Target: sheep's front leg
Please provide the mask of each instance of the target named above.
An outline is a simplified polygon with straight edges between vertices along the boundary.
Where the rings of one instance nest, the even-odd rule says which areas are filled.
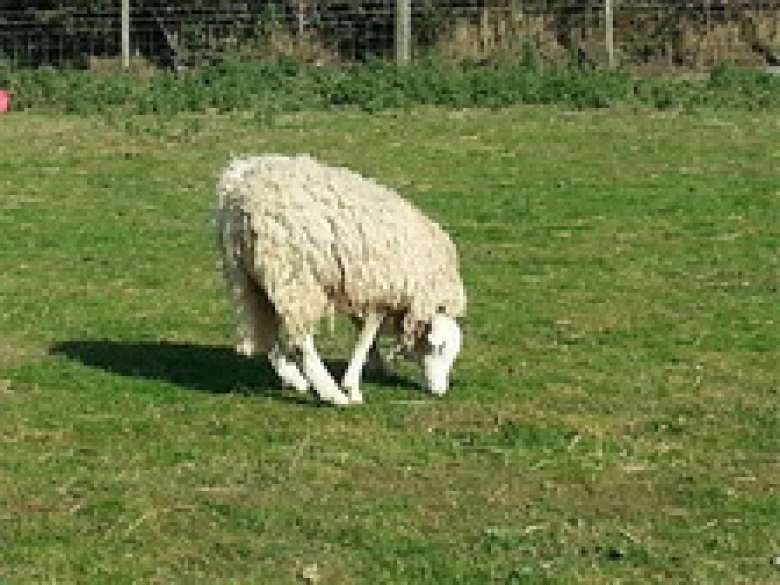
[[[301,358],[303,374],[310,383],[318,396],[322,401],[338,405],[349,405],[349,399],[339,388],[325,367],[316,349],[312,335],[308,335],[301,346]]]
[[[366,315],[361,332],[358,337],[351,360],[343,377],[342,386],[348,393],[350,402],[355,403],[362,403],[363,399],[359,388],[361,375],[362,370],[369,352],[372,346],[378,330],[384,317],[383,313],[371,312]]]
[[[294,361],[290,361],[277,342],[268,354],[269,361],[284,385],[290,386],[301,393],[305,393],[309,390],[309,385],[306,379],[301,373]]]

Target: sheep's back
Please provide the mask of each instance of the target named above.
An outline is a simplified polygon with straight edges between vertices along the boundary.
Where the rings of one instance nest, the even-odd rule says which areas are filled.
[[[239,188],[231,190],[232,195],[251,220],[256,258],[260,275],[271,287],[281,278],[318,284],[330,299],[347,311],[360,312],[367,307],[414,308],[420,313],[433,312],[441,305],[449,314],[458,315],[463,311],[465,301],[458,271],[455,247],[441,228],[393,191],[347,169],[325,166],[306,156],[288,157],[270,155],[251,159]]]

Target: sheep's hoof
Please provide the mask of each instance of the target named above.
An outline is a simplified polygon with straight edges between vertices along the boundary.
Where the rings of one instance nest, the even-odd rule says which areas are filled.
[[[249,340],[245,340],[236,345],[236,352],[241,355],[247,357],[251,357],[256,354],[255,344]]]
[[[342,382],[341,387],[343,391],[348,397],[351,404],[363,404],[363,398],[359,388],[359,382],[349,381],[346,380]]]
[[[363,404],[363,397],[359,390],[348,390],[349,403],[354,405]]]
[[[338,393],[332,393],[334,394],[320,395],[319,397],[322,402],[336,406],[346,406],[350,405],[350,401],[348,397],[339,391]]]
[[[283,387],[292,389],[298,393],[303,395],[308,394],[309,390],[309,384],[305,380],[301,379],[302,380],[290,381],[283,381],[282,384]]]

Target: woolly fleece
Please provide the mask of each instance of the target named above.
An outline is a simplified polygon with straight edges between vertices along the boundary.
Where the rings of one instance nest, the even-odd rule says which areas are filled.
[[[218,184],[217,230],[226,278],[237,293],[236,270],[242,271],[271,305],[260,303],[260,319],[271,320],[267,331],[255,332],[257,351],[270,348],[278,328],[293,346],[298,346],[308,334],[315,333],[321,320],[334,310],[361,317],[370,309],[377,309],[402,318],[402,342],[410,348],[438,312],[455,318],[464,314],[466,302],[455,246],[446,233],[436,224],[392,190],[347,169],[326,166],[305,155],[291,157],[271,154],[233,159],[225,169]]]

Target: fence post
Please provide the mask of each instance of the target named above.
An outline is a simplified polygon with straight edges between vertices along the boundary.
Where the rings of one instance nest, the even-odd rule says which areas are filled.
[[[395,29],[395,51],[396,63],[400,65],[409,63],[411,52],[411,0],[396,0]]]
[[[614,48],[614,31],[613,8],[613,0],[605,0],[605,12],[606,48],[608,60],[608,65],[611,70],[615,65]]]
[[[298,0],[297,5],[297,40],[300,45],[303,41],[303,39],[305,32],[305,8],[304,0]]]
[[[122,66],[125,70],[129,69],[130,63],[130,0],[122,0],[121,13],[121,28],[122,62]]]

